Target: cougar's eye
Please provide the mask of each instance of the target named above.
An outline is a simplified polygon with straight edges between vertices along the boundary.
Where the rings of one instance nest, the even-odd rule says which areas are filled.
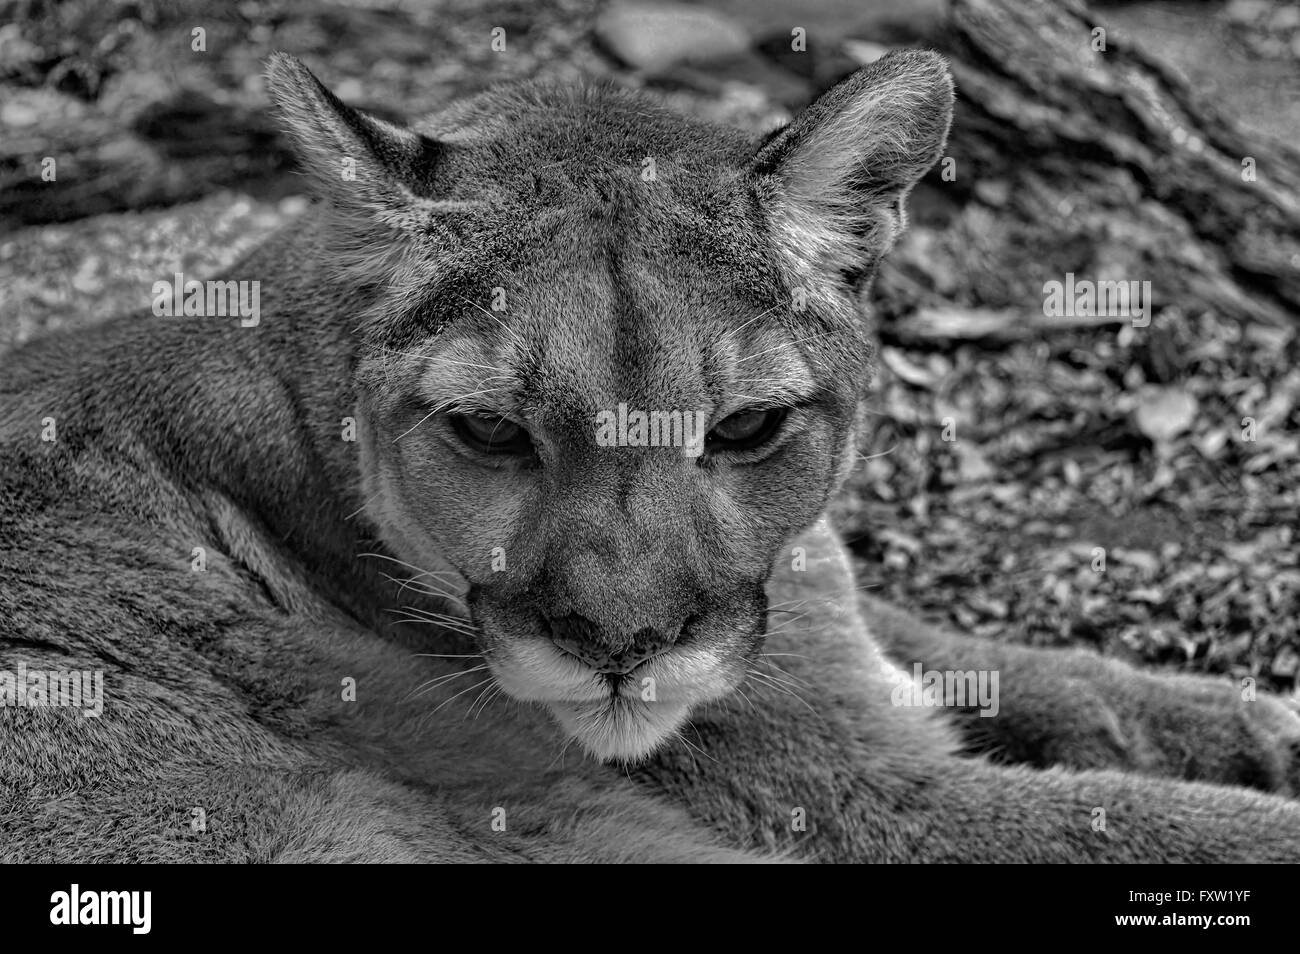
[[[450,425],[458,437],[468,446],[479,453],[497,455],[524,455],[533,453],[533,447],[528,431],[520,425],[503,417],[468,414],[454,414],[449,416]]]
[[[711,450],[748,450],[759,446],[771,439],[777,432],[787,416],[787,409],[783,408],[744,410],[731,415],[719,422],[707,436]]]

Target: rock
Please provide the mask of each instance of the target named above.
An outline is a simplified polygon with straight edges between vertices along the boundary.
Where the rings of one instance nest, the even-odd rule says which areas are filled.
[[[1155,575],[1160,567],[1159,558],[1153,553],[1146,550],[1113,547],[1110,554],[1116,562],[1136,567],[1145,576],[1150,577]]]
[[[975,183],[974,190],[977,197],[986,204],[993,207],[1001,207],[1007,204],[1011,196],[1011,189],[1010,184],[1006,179],[996,178],[994,179],[981,179]]]
[[[1276,676],[1290,678],[1294,678],[1300,669],[1300,657],[1291,647],[1285,646],[1278,654],[1273,661],[1271,668],[1272,673]]]
[[[871,42],[859,40],[845,40],[843,46],[846,53],[858,66],[867,66],[879,59],[890,49],[886,46]]]
[[[11,127],[25,127],[33,125],[39,121],[40,115],[33,107],[27,104],[18,102],[6,102],[0,109],[0,124]]]
[[[967,483],[977,483],[992,479],[996,474],[996,470],[979,450],[967,443],[959,442],[953,445],[959,459],[958,473],[960,480]]]
[[[882,346],[879,350],[880,360],[894,375],[911,385],[928,389],[934,388],[941,376],[933,370],[910,360],[905,352],[900,349],[889,346]]]
[[[751,39],[746,30],[731,18],[706,8],[675,3],[618,2],[606,9],[596,21],[595,36],[604,47],[626,65],[650,73],[658,73],[676,65],[687,64],[698,65],[723,61],[741,55],[750,49]]]
[[[1155,444],[1165,444],[1189,429],[1198,410],[1198,403],[1195,397],[1181,388],[1148,388],[1139,398],[1135,411],[1135,422],[1139,430]]]
[[[1270,29],[1279,32],[1289,31],[1300,27],[1300,7],[1290,6],[1282,6],[1274,10],[1270,19]]]
[[[7,81],[16,76],[35,71],[43,53],[40,47],[28,41],[23,35],[23,26],[16,21],[0,27],[0,77]]]
[[[1197,440],[1196,445],[1201,454],[1208,459],[1216,459],[1227,444],[1230,438],[1229,432],[1222,428],[1217,428],[1207,432]]]
[[[103,290],[105,282],[99,277],[100,265],[100,258],[92,255],[84,260],[71,280],[73,288],[79,293],[87,295],[95,294]]]
[[[334,89],[335,94],[345,102],[351,103],[363,100],[365,93],[364,84],[358,79],[354,77],[348,77],[339,81]]]
[[[183,260],[183,271],[205,278],[217,274],[254,248],[289,218],[283,208],[238,194],[216,193],[198,202],[160,210],[99,216],[75,222],[24,229],[0,245],[0,355],[42,333],[69,327],[85,327],[113,316],[149,308],[152,282],[169,277]]]
[[[710,6],[747,24],[756,36],[767,38],[779,35],[789,38],[794,27],[801,27],[806,31],[809,49],[817,45],[835,42],[847,35],[894,43],[928,37],[947,17],[950,0],[804,0],[798,4],[785,0],[708,0]]]
[[[1230,21],[1238,23],[1252,23],[1261,19],[1268,14],[1272,5],[1268,0],[1232,0],[1225,9],[1223,15]]]

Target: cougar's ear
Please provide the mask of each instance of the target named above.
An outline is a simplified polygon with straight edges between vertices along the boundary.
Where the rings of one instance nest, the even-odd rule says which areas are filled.
[[[906,224],[904,201],[911,188],[942,154],[951,121],[954,97],[952,80],[945,59],[932,52],[907,51],[890,53],[834,86],[758,150],[750,170],[778,246],[790,259],[799,281],[844,281],[852,288],[873,274],[877,264]]]
[[[407,128],[397,126],[344,104],[297,59],[284,53],[274,53],[267,63],[268,90],[279,112],[281,124],[294,145],[302,166],[314,181],[319,195],[343,210],[367,213],[394,227],[411,230],[427,220],[433,190],[435,169],[445,149],[441,144]]]

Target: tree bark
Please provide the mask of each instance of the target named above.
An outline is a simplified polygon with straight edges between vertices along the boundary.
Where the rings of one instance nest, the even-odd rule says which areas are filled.
[[[878,295],[884,337],[911,342],[985,337],[989,313],[1005,313],[1007,327],[992,336],[1007,339],[1040,335],[1052,322],[1042,317],[1043,281],[1062,280],[1067,271],[1081,278],[1149,281],[1158,310],[1174,309],[1175,317],[1209,312],[1243,322],[1287,324],[1300,312],[1300,149],[1247,133],[1161,61],[1107,33],[1104,51],[1094,48],[1094,29],[1106,24],[1074,0],[955,0],[949,22],[934,44],[950,57],[960,99],[948,151],[955,179],[945,181],[942,162],[917,196],[918,217],[941,227],[901,247],[882,275]],[[984,321],[954,323],[944,318],[964,308],[983,309]]]

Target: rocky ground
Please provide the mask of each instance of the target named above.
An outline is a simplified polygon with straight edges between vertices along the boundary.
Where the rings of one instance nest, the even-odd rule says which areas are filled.
[[[1069,167],[1008,153],[949,183],[936,172],[919,192],[913,227],[881,279],[878,294],[880,374],[863,464],[835,511],[860,560],[861,583],[940,620],[998,638],[1043,644],[1077,643],[1172,668],[1255,676],[1275,689],[1294,690],[1300,663],[1300,499],[1300,366],[1296,319],[1255,279],[1249,299],[1219,292],[1243,266],[1191,255],[1179,239],[1184,213],[1140,196],[1129,218],[1122,203],[1068,212],[1059,227],[1032,208],[1035,181],[1070,202]],[[839,77],[894,45],[945,45],[946,0],[709,0],[681,13],[662,3],[274,0],[226,4],[148,1],[0,2],[0,231],[0,351],[48,328],[142,307],[157,276],[223,268],[302,208],[301,186],[266,111],[259,64],[275,48],[299,54],[347,100],[383,113],[416,113],[504,78],[601,76],[654,89],[682,109],[763,132],[781,122]],[[1300,128],[1300,12],[1288,2],[1110,3],[1089,14],[1118,41],[1143,50],[1187,76],[1192,89],[1232,118],[1243,142],[1295,142]],[[1042,278],[1080,264],[1134,267],[1138,255],[1165,281],[1150,326],[1030,323]],[[1300,276],[1300,260],[1270,264],[1272,279],[1293,289]],[[1224,221],[1224,242],[1252,232],[1252,222]],[[57,160],[57,182],[41,181],[43,158]],[[795,26],[807,30],[807,51],[790,50]],[[491,49],[494,27],[505,29],[506,51]]]

